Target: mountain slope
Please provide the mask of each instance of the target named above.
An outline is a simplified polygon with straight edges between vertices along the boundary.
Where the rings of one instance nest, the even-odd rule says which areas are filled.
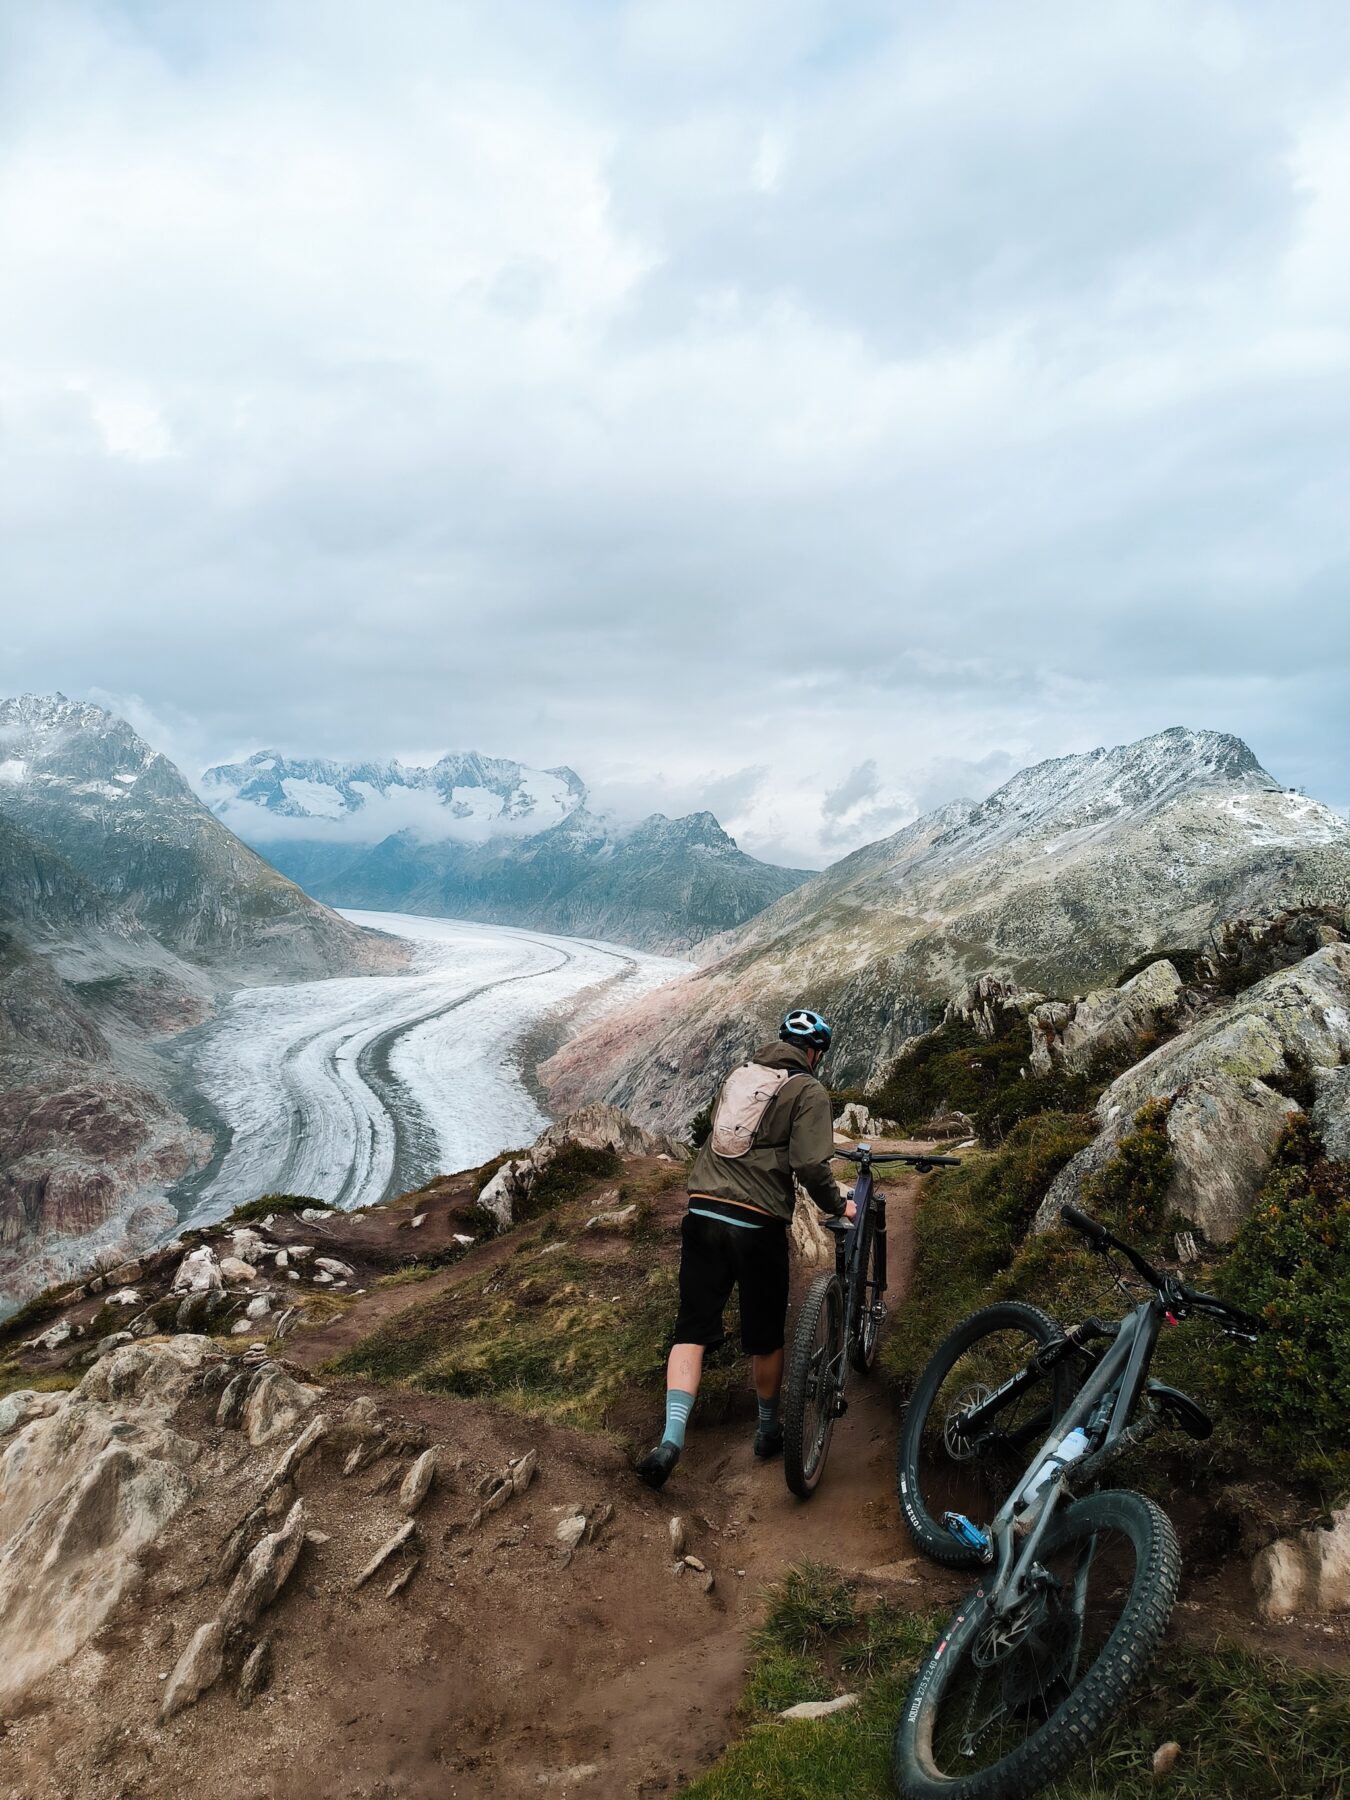
[[[174,764],[143,741],[129,724],[94,705],[55,697],[25,696],[0,702],[0,811],[55,850],[102,898],[124,926],[141,925],[159,941],[197,962],[226,965],[234,980],[330,973],[377,966],[387,955],[379,940],[334,916],[247,848],[200,802]]]
[[[400,967],[402,947],[351,925],[319,905],[238,842],[197,800],[178,771],[119,718],[58,696],[0,701],[0,1293],[20,1294],[108,1248],[126,1254],[162,1236],[176,1217],[166,1197],[174,1184],[210,1158],[212,1139],[188,1119],[189,1098],[160,1045],[207,1017],[222,994],[243,982]]]
[[[550,829],[524,838],[497,837],[483,844],[425,841],[409,830],[360,852],[346,846],[279,843],[269,847],[282,868],[330,903],[456,917],[612,940],[645,949],[678,954],[746,922],[807,878],[805,873],[763,864],[743,853],[708,811],[673,820],[657,814],[625,833],[581,807]]]
[[[827,1072],[836,1084],[868,1080],[886,1065],[910,1036],[935,1024],[949,995],[974,975],[993,969],[1025,988],[1055,993],[1082,991],[1153,948],[1201,942],[1220,917],[1306,903],[1343,902],[1350,891],[1350,826],[1318,802],[1283,790],[1242,742],[1225,734],[1174,728],[1130,745],[1046,762],[1020,773],[982,803],[955,802],[813,877],[720,945],[720,960],[597,1027],[555,1057],[542,1073],[559,1105],[602,1094],[643,1120],[674,1124],[689,1116],[728,1064],[760,1038],[775,1014],[794,1002],[815,1005],[835,1019],[840,1035]]]

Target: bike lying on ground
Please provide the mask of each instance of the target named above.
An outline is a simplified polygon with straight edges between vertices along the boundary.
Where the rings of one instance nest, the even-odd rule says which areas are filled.
[[[1140,1253],[1075,1208],[1066,1205],[1060,1217],[1104,1256],[1123,1255],[1152,1291],[1136,1305],[1120,1272],[1114,1274],[1133,1309],[1117,1323],[1091,1318],[1065,1332],[1043,1311],[1014,1301],[992,1305],[967,1318],[944,1339],[920,1377],[902,1425],[897,1474],[901,1508],[917,1547],[947,1566],[987,1570],[917,1674],[897,1726],[893,1774],[905,1800],[1018,1800],[1058,1776],[1123,1704],[1159,1646],[1173,1609],[1180,1573],[1179,1549],[1171,1524],[1157,1505],[1134,1492],[1094,1490],[1106,1468],[1166,1424],[1208,1438],[1213,1423],[1193,1399],[1148,1377],[1163,1322],[1208,1316],[1241,1342],[1255,1342],[1263,1321],[1154,1268]],[[990,1526],[980,1527],[953,1500],[973,1505],[980,1492],[995,1508]]]
[[[872,1182],[873,1165],[904,1162],[922,1173],[938,1166],[957,1166],[959,1158],[877,1151],[862,1143],[853,1151],[835,1151],[833,1155],[857,1164],[859,1171],[854,1191],[855,1219],[826,1221],[834,1237],[835,1269],[814,1277],[798,1315],[783,1389],[784,1466],[788,1487],[801,1498],[809,1498],[817,1486],[826,1461],[834,1420],[848,1410],[845,1395],[849,1365],[864,1375],[873,1367],[886,1314],[886,1197]]]

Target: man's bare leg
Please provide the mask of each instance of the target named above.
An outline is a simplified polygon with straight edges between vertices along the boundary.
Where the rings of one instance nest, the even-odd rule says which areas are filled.
[[[704,1356],[704,1345],[678,1343],[673,1346],[668,1359],[665,1423],[661,1440],[637,1465],[637,1474],[650,1486],[658,1488],[664,1484],[683,1449],[687,1422],[700,1385]]]
[[[780,1347],[777,1351],[752,1357],[752,1375],[757,1398],[762,1401],[776,1401],[781,1391],[785,1359],[785,1349]]]
[[[696,1396],[700,1385],[705,1349],[704,1345],[676,1343],[672,1348],[667,1364],[667,1389],[682,1391],[692,1397]]]

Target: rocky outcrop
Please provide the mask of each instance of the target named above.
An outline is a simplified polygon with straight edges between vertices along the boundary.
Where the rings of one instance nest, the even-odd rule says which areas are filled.
[[[868,1139],[896,1135],[900,1129],[897,1121],[872,1115],[864,1103],[848,1103],[834,1121],[835,1134],[860,1139]]]
[[[660,1156],[683,1161],[686,1148],[667,1135],[647,1132],[617,1107],[599,1102],[582,1107],[548,1126],[531,1149],[504,1163],[482,1190],[478,1200],[503,1229],[509,1228],[528,1200],[542,1174],[566,1146],[577,1145],[594,1149],[609,1149],[620,1155]]]
[[[1270,976],[1231,1003],[1162,1046],[1112,1083],[1097,1105],[1100,1135],[1059,1174],[1037,1216],[1036,1230],[1054,1226],[1062,1203],[1079,1201],[1084,1178],[1103,1167],[1132,1128],[1137,1111],[1153,1098],[1170,1102],[1166,1130],[1175,1165],[1167,1203],[1219,1245],[1231,1241],[1249,1213],[1268,1172],[1273,1152],[1287,1117],[1311,1090],[1313,1111],[1339,1143],[1347,1091],[1343,1067],[1350,1059],[1350,944],[1335,943]]]
[[[1260,1614],[1273,1621],[1304,1613],[1350,1612],[1350,1503],[1334,1512],[1328,1527],[1307,1529],[1292,1537],[1278,1540],[1259,1552],[1251,1568]]]
[[[102,1625],[137,1576],[137,1551],[155,1538],[192,1497],[197,1445],[173,1430],[169,1419],[212,1351],[208,1341],[194,1336],[121,1347],[97,1362],[70,1396],[49,1396],[40,1411],[27,1405],[0,1458],[0,1640],[8,1647],[0,1665],[0,1703],[17,1696],[35,1678],[65,1661]]]
[[[1028,1014],[1031,1031],[1031,1069],[1043,1077],[1059,1067],[1073,1073],[1085,1073],[1096,1059],[1113,1052],[1127,1051],[1170,1027],[1177,1017],[1183,991],[1182,979],[1171,962],[1162,958],[1119,987],[1095,991],[1078,1000],[1043,1002],[1032,1007]]]
[[[948,1002],[943,1015],[943,1024],[958,1020],[969,1025],[980,1037],[991,1040],[1001,1034],[1010,1017],[1025,1016],[1042,998],[1041,994],[1027,991],[993,973],[985,972],[969,982]]]

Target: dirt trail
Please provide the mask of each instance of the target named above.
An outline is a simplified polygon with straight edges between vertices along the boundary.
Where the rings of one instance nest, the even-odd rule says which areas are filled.
[[[788,1491],[780,1459],[764,1464],[752,1456],[752,1428],[741,1422],[701,1429],[695,1412],[687,1452],[666,1494],[672,1511],[680,1510],[683,1479],[692,1476],[715,1487],[746,1532],[738,1560],[748,1626],[757,1621],[761,1589],[793,1565],[813,1559],[861,1576],[875,1571],[878,1580],[894,1582],[905,1605],[942,1607],[957,1600],[969,1579],[937,1568],[917,1556],[903,1529],[895,1489],[894,1470],[898,1417],[879,1368],[868,1377],[850,1372],[847,1414],[836,1422],[825,1471],[813,1498],[804,1502]],[[913,1221],[921,1178],[910,1175],[888,1178],[888,1303],[893,1317],[909,1293],[913,1264]],[[799,1299],[817,1270],[799,1267],[794,1273],[794,1302]]]
[[[882,1374],[850,1377],[848,1413],[835,1425],[827,1468],[812,1501],[790,1495],[780,1461],[756,1462],[748,1395],[731,1423],[712,1405],[694,1416],[687,1451],[666,1491],[653,1495],[632,1474],[629,1449],[659,1424],[659,1399],[638,1393],[611,1435],[591,1435],[478,1401],[334,1378],[322,1365],[364,1333],[461,1285],[471,1294],[495,1288],[518,1253],[537,1271],[551,1246],[514,1233],[478,1244],[461,1258],[456,1240],[473,1221],[473,1181],[455,1176],[357,1220],[276,1218],[277,1240],[322,1243],[359,1267],[363,1290],[284,1341],[284,1360],[324,1382],[330,1419],[357,1393],[373,1394],[392,1434],[444,1446],[446,1469],[417,1518],[422,1560],[415,1581],[395,1597],[355,1575],[402,1519],[389,1478],[407,1466],[407,1446],[347,1479],[338,1450],[313,1455],[296,1482],[314,1535],[265,1628],[275,1643],[274,1682],[245,1718],[225,1681],[163,1729],[154,1722],[162,1682],[191,1632],[221,1598],[211,1568],[234,1520],[256,1500],[278,1446],[251,1449],[204,1398],[177,1419],[200,1490],[168,1535],[147,1555],[143,1585],[83,1652],[36,1686],[0,1729],[0,1790],[44,1800],[175,1800],[186,1791],[207,1800],[526,1800],[545,1792],[592,1800],[674,1797],[743,1727],[737,1711],[766,1589],[795,1563],[823,1561],[906,1609],[945,1612],[967,1591],[970,1577],[936,1568],[914,1554],[899,1517],[893,1474],[898,1415]],[[1173,1627],[1189,1636],[1258,1635],[1236,1563],[1186,1588]],[[629,1160],[626,1177],[654,1209],[637,1258],[672,1255],[684,1198],[678,1171],[655,1158]],[[891,1316],[909,1296],[922,1176],[887,1172]],[[555,1221],[574,1259],[620,1273],[636,1256],[628,1237],[584,1229],[597,1194],[561,1206]],[[481,1516],[483,1482],[530,1448],[538,1452],[537,1478],[507,1509]],[[1261,1646],[1326,1663],[1331,1645],[1260,1627]],[[559,1519],[579,1506],[604,1523],[572,1554],[559,1545]],[[673,1565],[668,1527],[673,1514],[686,1520],[688,1546],[715,1578]],[[379,1283],[414,1254],[434,1271],[414,1283]],[[172,1258],[144,1275],[147,1295],[167,1283]],[[70,1307],[87,1324],[102,1294]],[[795,1269],[797,1302],[817,1271]],[[61,1352],[29,1357],[37,1375]]]

